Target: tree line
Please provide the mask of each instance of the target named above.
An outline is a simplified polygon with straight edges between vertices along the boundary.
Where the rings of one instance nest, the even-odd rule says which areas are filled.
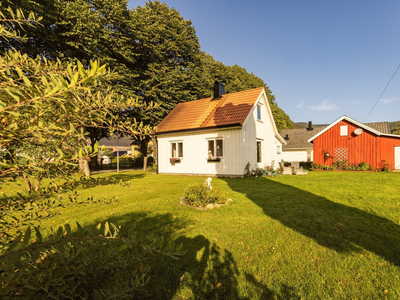
[[[32,11],[36,16],[42,16],[41,26],[24,28],[24,34],[30,39],[25,43],[19,43],[16,39],[3,40],[0,44],[0,55],[9,49],[15,49],[33,58],[38,56],[49,59],[58,59],[65,63],[77,60],[81,61],[84,66],[88,66],[91,60],[98,60],[117,74],[111,78],[103,78],[102,86],[107,86],[116,93],[127,98],[136,98],[144,104],[157,104],[152,110],[136,108],[114,111],[123,120],[134,120],[154,128],[178,103],[207,97],[212,94],[213,83],[217,80],[225,83],[226,93],[231,93],[264,86],[278,130],[282,129],[293,128],[293,124],[288,115],[279,108],[271,91],[263,80],[238,65],[229,66],[217,61],[209,54],[202,51],[193,24],[180,15],[178,11],[158,1],[150,1],[143,5],[129,10],[126,0],[35,0],[31,1],[19,0],[4,0],[3,8],[10,6],[13,10],[20,9],[27,14]],[[84,128],[92,144],[104,137],[108,137],[110,133],[99,121],[98,126]],[[152,135],[140,136],[142,153],[147,154],[147,147]]]

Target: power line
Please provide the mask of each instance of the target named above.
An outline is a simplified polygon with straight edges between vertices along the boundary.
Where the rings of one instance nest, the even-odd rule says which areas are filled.
[[[367,115],[363,121],[364,122],[372,111],[382,96],[392,80],[400,67],[400,63],[399,65],[394,73],[390,79],[386,86],[377,100]]]

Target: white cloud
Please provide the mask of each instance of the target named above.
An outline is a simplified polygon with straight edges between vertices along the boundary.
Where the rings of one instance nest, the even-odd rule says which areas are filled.
[[[351,103],[356,105],[360,105],[363,103],[360,101],[350,101]]]
[[[304,104],[304,102],[300,103],[297,105],[296,104],[296,108],[301,108]]]
[[[309,108],[312,110],[322,111],[326,111],[335,110],[339,108],[337,103],[331,103],[330,100],[322,100],[320,105],[316,106],[310,106]]]
[[[382,102],[384,104],[388,104],[392,102],[398,101],[400,99],[394,98],[390,99],[380,99],[379,102]]]

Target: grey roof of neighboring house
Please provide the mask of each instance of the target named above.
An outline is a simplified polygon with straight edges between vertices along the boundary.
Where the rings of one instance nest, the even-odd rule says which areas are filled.
[[[389,122],[377,122],[373,123],[362,123],[365,125],[372,128],[372,129],[376,129],[375,130],[385,134],[391,134],[390,125],[389,127]]]
[[[328,126],[324,126],[316,127],[318,126],[312,128],[314,129],[309,131],[308,132],[307,128],[292,129],[284,129],[279,132],[279,133],[285,140],[287,144],[282,148],[285,149],[312,149],[313,147],[312,143],[309,143],[307,140]],[[288,139],[285,137],[288,136]]]
[[[134,144],[136,143],[136,141],[131,139],[118,139],[110,138],[112,139],[105,138],[103,138],[99,140],[99,146],[112,147],[117,147],[117,145],[120,147],[129,147]]]
[[[313,130],[309,131],[305,128],[295,129],[283,129],[278,133],[284,138],[287,143],[288,144],[282,148],[285,149],[312,149],[313,147],[312,143],[309,143],[308,140],[309,139],[324,129],[329,126],[319,126],[317,125],[313,127]],[[385,134],[391,134],[390,128],[388,122],[375,122],[373,123],[362,123],[365,125],[375,130]],[[287,134],[289,139],[285,139]]]

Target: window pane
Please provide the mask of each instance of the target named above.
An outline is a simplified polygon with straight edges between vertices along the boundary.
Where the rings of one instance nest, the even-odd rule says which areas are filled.
[[[183,143],[178,143],[178,157],[183,157]]]
[[[221,156],[219,157],[223,156],[223,140],[216,140],[217,150],[217,156]]]
[[[261,142],[257,142],[257,162],[261,162],[261,153],[262,155],[261,148]]]
[[[342,126],[340,126],[340,135],[343,136],[347,136],[348,134],[348,126],[346,125]]]
[[[171,145],[172,153],[171,155],[173,158],[178,156],[176,156],[176,143],[172,143]]]
[[[208,141],[208,153],[211,153],[212,156],[214,156],[214,141],[212,140],[213,141]]]
[[[261,106],[259,105],[257,105],[257,119],[260,120],[261,120]]]

